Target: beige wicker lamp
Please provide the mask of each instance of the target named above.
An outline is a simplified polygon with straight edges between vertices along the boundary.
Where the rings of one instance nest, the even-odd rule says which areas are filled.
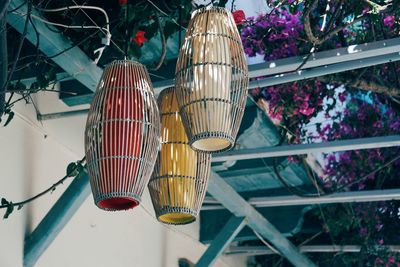
[[[184,42],[179,54],[176,70],[176,83],[177,97],[184,126],[189,139],[189,143],[194,149],[209,152],[218,152],[226,150],[233,146],[243,115],[247,95],[248,79],[248,69],[240,37],[232,16],[230,12],[223,8],[217,7],[208,7],[194,11],[186,33]]]
[[[132,208],[138,205],[144,189],[147,185],[154,167],[160,142],[160,126],[159,113],[148,72],[144,66],[139,63],[128,60],[117,60],[108,65],[104,71],[91,105],[87,120],[85,134],[85,150],[87,161],[88,173],[95,203],[99,208],[107,210],[123,210]]]
[[[177,102],[174,88],[168,88],[161,93],[158,99],[158,103],[161,115],[161,148],[155,168],[148,187],[156,214],[156,216],[160,222],[177,225],[182,224],[186,224],[195,221],[197,215],[202,205],[206,191],[207,182],[210,174],[211,155],[207,153],[195,151],[189,146],[187,137],[180,116],[178,112],[179,108]]]

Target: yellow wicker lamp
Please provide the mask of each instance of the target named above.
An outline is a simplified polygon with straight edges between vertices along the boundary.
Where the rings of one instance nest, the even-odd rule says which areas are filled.
[[[176,70],[176,93],[184,126],[189,139],[189,144],[196,150],[211,152],[219,152],[229,149],[233,146],[243,115],[247,95],[248,79],[248,69],[240,37],[232,16],[230,12],[223,8],[217,7],[207,7],[195,11],[192,15],[178,59]]]
[[[178,110],[179,108],[177,102],[174,88],[168,88],[161,93],[158,99],[158,104],[161,116],[161,147],[154,171],[148,186],[153,204],[158,220],[163,223],[179,225],[180,224],[186,224],[195,221],[197,215],[202,205],[210,172],[211,156],[210,154],[195,151],[189,146],[187,137]]]

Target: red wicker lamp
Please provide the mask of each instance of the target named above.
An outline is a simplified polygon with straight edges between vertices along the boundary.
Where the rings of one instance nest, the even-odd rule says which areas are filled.
[[[160,142],[160,125],[159,112],[148,73],[145,67],[139,63],[129,60],[116,60],[106,67],[100,81],[91,106],[87,120],[85,134],[85,148],[89,177],[95,203],[99,208],[107,210],[124,210],[132,208],[139,204],[144,189],[147,185],[154,167]]]

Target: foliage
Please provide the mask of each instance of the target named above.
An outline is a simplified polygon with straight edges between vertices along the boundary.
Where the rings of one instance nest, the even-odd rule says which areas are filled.
[[[267,113],[277,125],[283,127],[289,134],[289,142],[296,143],[307,141],[323,141],[400,134],[400,117],[397,104],[391,101],[399,95],[397,74],[400,67],[396,62],[368,68],[304,81],[254,89],[252,94],[256,101],[267,102]],[[343,47],[350,45],[396,37],[399,32],[399,2],[381,1],[312,1],[269,1],[274,7],[269,13],[246,19],[239,27],[245,52],[250,57],[261,55],[267,62],[303,54],[307,60],[310,52]],[[358,244],[362,246],[361,254],[315,255],[312,258],[323,266],[400,266],[400,255],[389,251],[386,244],[399,244],[400,237],[397,233],[400,226],[400,201],[388,201],[379,203],[366,203],[326,206],[316,210],[314,215],[324,226],[330,240],[336,244]],[[326,190],[333,192],[337,190],[368,190],[386,188],[399,188],[400,184],[397,178],[397,171],[400,167],[399,148],[382,148],[329,154],[325,156],[325,173],[322,182]],[[317,115],[320,118],[311,132],[307,128]],[[337,104],[345,105],[343,109],[337,110]],[[359,89],[385,94],[368,93]]]
[[[361,94],[355,96],[351,97],[341,115],[342,119],[338,122],[331,123],[317,129],[316,138],[322,138],[329,141],[340,139],[347,139],[391,135],[400,134],[400,116],[389,104],[386,99],[372,94],[368,96]],[[394,171],[400,167],[400,160],[395,161],[393,165],[375,174],[370,175],[365,181],[356,182],[358,178],[366,175],[397,156],[400,152],[400,148],[384,148],[380,149],[373,149],[348,151],[334,154],[330,154],[326,157],[327,161],[325,172],[330,178],[329,183],[329,187],[336,187],[339,185],[354,183],[348,190],[372,189],[380,188],[384,182],[388,183],[395,187],[400,187],[400,181],[397,181]]]
[[[399,244],[400,236],[396,235],[400,226],[400,202],[396,201],[379,202],[336,205],[320,208],[325,215],[327,228],[335,241],[341,244],[362,244],[362,253],[355,258],[347,256],[347,261],[362,262],[364,266],[388,266],[392,263],[400,262],[400,254],[391,253],[384,245],[389,244]],[[400,188],[400,182],[397,176],[400,165],[399,148],[384,148],[376,149],[348,151],[326,155],[325,172],[327,176],[323,182],[326,188],[336,190],[344,185],[346,190],[369,190],[385,188]],[[390,105],[385,98],[373,94],[365,95],[360,93],[350,97],[346,107],[342,112],[340,121],[325,125],[317,130],[316,137],[326,140],[348,139],[366,137],[399,134],[400,130],[400,115]],[[387,167],[382,167],[393,159],[397,159]],[[375,170],[380,170],[369,176],[367,175]]]
[[[250,17],[240,26],[242,42],[246,54],[251,57],[258,55],[262,55],[266,61],[270,61],[300,55],[304,55],[316,50],[307,32],[321,32],[324,22],[324,15],[329,22],[321,36],[330,35],[335,28],[343,28],[318,46],[319,51],[397,36],[399,29],[399,17],[395,8],[399,3],[391,5],[391,9],[383,11],[376,7],[372,8],[370,3],[355,1],[316,1],[319,3],[313,5],[314,1],[289,1],[291,5],[273,9],[270,13],[260,15],[256,18]],[[253,92],[254,95],[264,97],[270,104],[270,116],[290,117],[290,125],[305,124],[321,110],[314,103],[322,104],[323,99],[332,97],[332,91],[328,87],[313,94],[308,90],[303,90],[311,94],[316,98],[303,98],[303,104],[295,101],[287,101],[285,106],[279,101],[270,101],[279,98],[283,100],[288,98],[294,100],[297,88],[321,88],[321,82],[328,84],[340,84],[352,82],[355,78],[368,77],[366,90],[373,90],[372,82],[384,85],[374,89],[385,92],[385,88],[389,91],[390,87],[396,86],[399,82],[397,75],[398,65],[391,63],[375,68],[338,74],[322,80],[310,80],[259,89]],[[314,7],[311,18],[313,27],[306,29],[304,14],[308,4]],[[358,23],[347,27],[341,26],[346,19],[360,17],[364,19]],[[327,3],[331,5],[329,12],[325,10]],[[343,10],[340,16],[334,11],[339,9]],[[279,5],[280,1],[273,1],[272,4]],[[295,117],[298,113],[306,116]],[[290,129],[295,133],[299,129]],[[312,107],[303,112],[305,107]],[[359,88],[360,82],[354,86]],[[300,95],[296,100],[300,100]]]
[[[71,162],[73,163],[68,164],[66,171],[66,175],[60,179],[55,183],[43,191],[34,196],[22,201],[18,202],[14,202],[10,201],[5,198],[1,198],[0,209],[6,209],[3,219],[8,219],[15,209],[16,206],[19,211],[25,205],[45,195],[45,194],[54,192],[59,185],[63,184],[65,180],[72,177],[72,178],[76,179],[81,173],[85,171],[85,166],[83,165],[86,159],[84,158],[76,162]]]
[[[103,8],[107,13],[110,19],[111,43],[104,51],[97,65],[102,66],[114,60],[123,58],[125,42],[127,40],[127,53],[129,57],[140,61],[147,42],[154,40],[160,42],[160,46],[165,48],[168,39],[185,28],[189,21],[192,10],[202,6],[193,6],[192,0],[181,0],[163,1],[159,0],[143,1],[111,0],[113,1],[75,0],[47,1],[32,0],[33,10],[39,14],[48,21],[73,26],[94,26],[105,27],[105,19],[95,10],[80,10],[72,9],[59,12],[47,12],[43,10],[77,5],[96,6]],[[28,88],[18,81],[9,84],[8,91],[17,93],[23,96],[17,100],[27,100],[29,95],[42,90],[52,84],[57,84],[56,71],[50,59],[76,46],[83,50],[89,58],[93,60],[97,57],[96,50],[104,46],[105,32],[98,29],[68,28],[51,26],[50,30],[59,32],[70,40],[72,45],[65,50],[53,55],[44,55],[39,51],[40,37],[36,44],[36,49],[31,53],[21,56],[18,61],[18,65],[14,76],[21,77],[35,73],[36,81]],[[10,31],[7,38],[9,50],[9,62],[14,62],[14,49],[20,41],[20,35]],[[165,53],[161,53],[159,62],[141,62],[151,66],[161,66],[165,58]],[[226,0],[215,1],[215,6],[226,6]],[[34,26],[35,16],[27,21]],[[126,23],[126,12],[129,5],[129,12],[128,22]],[[9,102],[7,109],[11,109],[14,103]],[[12,118],[13,113],[8,112],[8,118]],[[32,51],[31,47],[22,51]]]

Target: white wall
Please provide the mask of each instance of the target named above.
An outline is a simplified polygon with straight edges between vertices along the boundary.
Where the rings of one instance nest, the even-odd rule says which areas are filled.
[[[53,243],[39,260],[36,267],[67,267],[71,266],[100,267],[105,266],[128,267],[177,267],[178,258],[186,258],[195,263],[207,248],[198,241],[199,223],[183,227],[164,226],[156,221],[147,190],[143,199],[143,206],[127,212],[105,212],[95,207],[91,195],[86,201]],[[16,108],[17,114],[8,127],[0,127],[0,196],[15,201],[24,199],[44,189],[63,176],[68,163],[80,159],[83,154],[83,136],[85,116],[61,119],[40,123],[36,121],[32,105],[21,104]],[[66,188],[69,181],[52,193],[13,213],[8,220],[0,220],[0,267],[18,267],[23,265],[23,237],[36,226]],[[35,98],[42,113],[58,111],[66,108],[54,95],[47,93]],[[237,267],[246,266],[244,258],[221,257],[215,266]]]

